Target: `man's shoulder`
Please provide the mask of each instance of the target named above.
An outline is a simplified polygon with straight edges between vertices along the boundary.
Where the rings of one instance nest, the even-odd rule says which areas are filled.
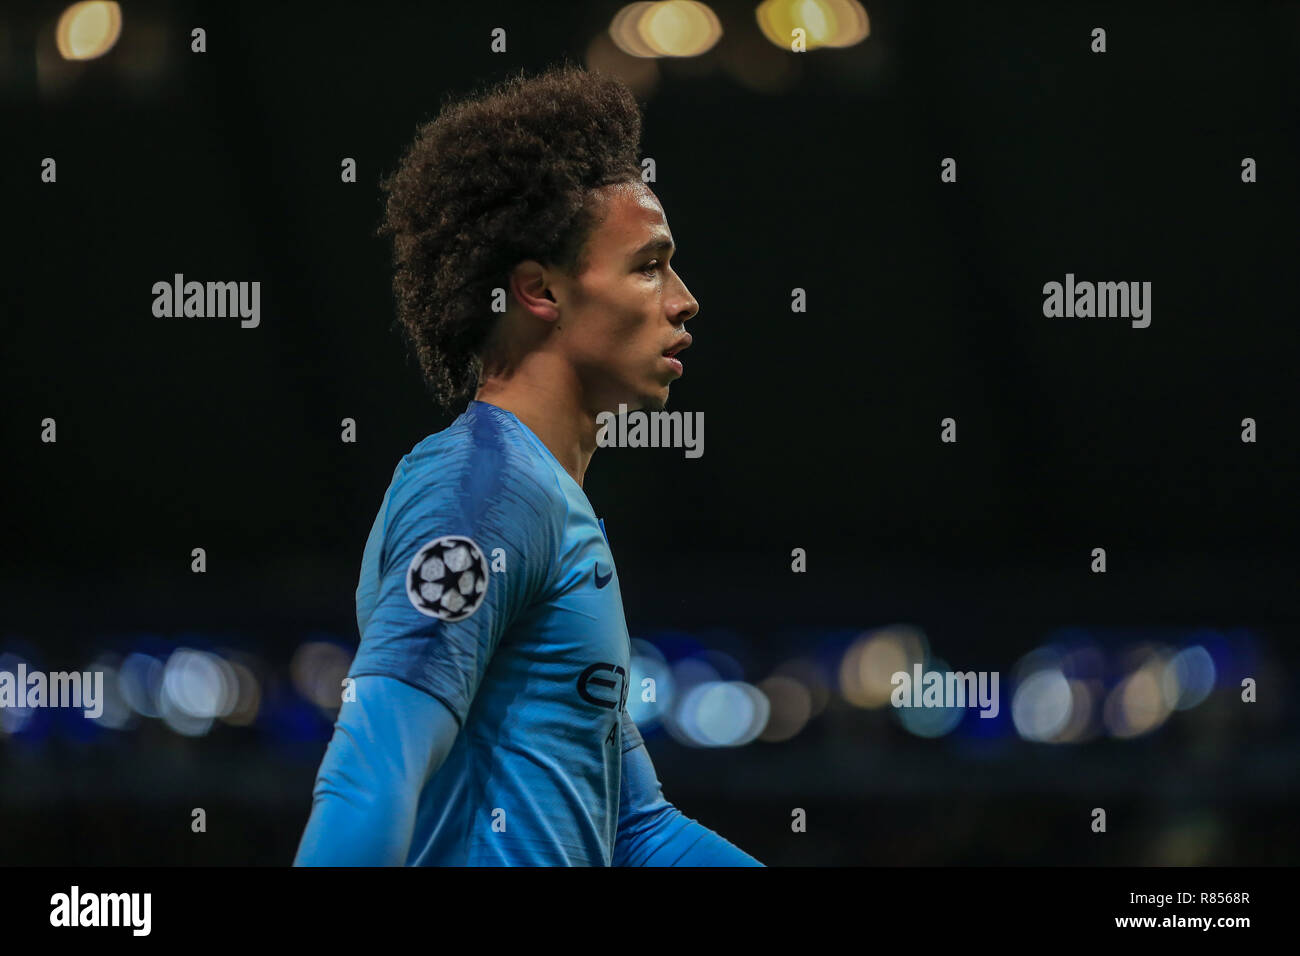
[[[447,427],[424,438],[403,458],[396,469],[390,493],[390,512],[395,505],[399,511],[416,502],[431,504],[441,501],[462,509],[524,509],[545,513],[566,508],[566,500],[553,469],[506,413],[477,402]]]

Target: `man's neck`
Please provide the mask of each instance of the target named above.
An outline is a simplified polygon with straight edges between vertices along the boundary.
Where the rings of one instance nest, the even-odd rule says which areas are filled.
[[[538,437],[569,475],[581,486],[588,466],[595,449],[597,428],[594,415],[579,406],[571,390],[549,388],[514,375],[510,380],[491,379],[478,388],[475,399],[511,412]]]

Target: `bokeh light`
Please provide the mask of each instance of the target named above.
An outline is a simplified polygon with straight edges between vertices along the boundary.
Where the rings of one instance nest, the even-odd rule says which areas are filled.
[[[840,692],[848,702],[854,706],[871,709],[880,708],[888,704],[894,688],[892,676],[899,671],[910,671],[914,663],[924,663],[928,653],[928,642],[920,628],[898,625],[863,634],[852,643],[842,658],[839,674]]]
[[[951,707],[910,706],[906,707],[895,707],[893,711],[903,727],[911,734],[925,738],[937,738],[949,734],[961,723],[967,712],[967,707]],[[947,662],[939,658],[935,658],[923,665],[926,672],[933,671],[945,676],[952,672]]]
[[[661,652],[650,642],[634,637],[631,642],[629,689],[625,706],[634,722],[640,727],[651,726],[659,721],[672,705],[675,693],[675,684],[671,670]],[[648,678],[653,683],[644,684]]]
[[[87,60],[99,57],[111,50],[120,36],[122,25],[121,9],[118,3],[99,0],[75,3],[64,11],[58,22],[55,34],[56,44],[60,55],[66,60]]]
[[[715,46],[723,34],[719,18],[706,4],[692,0],[659,0],[659,2],[636,2],[621,8],[612,19],[608,32],[615,45],[626,54],[638,58],[699,56]]]
[[[1075,701],[1070,683],[1058,667],[1047,667],[1034,671],[1016,686],[1012,700],[1012,719],[1017,732],[1027,741],[1050,742],[1070,724]]]
[[[1167,705],[1172,709],[1187,710],[1204,701],[1214,687],[1217,675],[1213,660],[1206,647],[1195,645],[1180,651],[1169,660],[1162,672],[1161,688]]]
[[[1160,649],[1142,647],[1131,653],[1129,658],[1141,660],[1141,664],[1112,689],[1104,704],[1103,717],[1107,730],[1114,736],[1120,738],[1132,738],[1148,733],[1163,724],[1173,709],[1167,698],[1164,685],[1169,656]]]
[[[681,706],[681,723],[698,746],[728,747],[741,746],[755,739],[767,723],[769,707],[766,697],[751,685],[738,681],[709,681],[696,685],[683,696]]]
[[[7,735],[11,735],[19,733],[26,729],[33,717],[33,708],[15,706],[0,707],[0,731]],[[19,665],[28,663],[14,653],[0,654],[0,672],[11,674],[16,693],[19,673]]]
[[[290,674],[294,687],[301,696],[328,712],[337,712],[342,706],[343,683],[351,664],[351,654],[341,646],[328,641],[306,641],[296,650],[290,662]]]
[[[208,652],[181,648],[172,654],[165,665],[161,691],[163,696],[177,711],[190,717],[208,719],[225,716],[233,710],[238,697],[238,680],[232,668],[221,658]]]
[[[97,717],[89,718],[96,721],[100,726],[113,730],[124,731],[133,728],[139,721],[138,714],[133,711],[123,695],[121,687],[120,670],[122,660],[119,655],[106,653],[96,658],[87,668],[93,673],[98,672],[103,673],[103,696],[101,713]]]
[[[869,17],[862,5],[855,0],[764,0],[755,10],[755,16],[762,33],[772,44],[785,50],[792,50],[795,28],[804,30],[804,42],[808,52],[823,47],[847,47],[862,42],[870,33]]]
[[[770,713],[767,724],[758,738],[766,742],[779,742],[792,739],[806,726],[813,714],[813,695],[809,688],[798,679],[780,674],[773,674],[756,685],[769,701]]]
[[[131,709],[141,716],[156,718],[161,716],[159,699],[164,673],[163,662],[157,658],[137,651],[128,655],[123,662],[119,674],[119,685],[123,698]]]

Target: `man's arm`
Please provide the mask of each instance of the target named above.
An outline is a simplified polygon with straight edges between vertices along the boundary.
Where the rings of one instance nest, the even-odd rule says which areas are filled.
[[[554,564],[561,530],[551,493],[528,473],[507,467],[503,448],[489,436],[481,444],[458,446],[433,459],[403,459],[385,496],[364,553],[358,589],[360,644],[348,674],[356,681],[356,700],[345,702],[317,778],[311,815],[296,858],[298,865],[401,865],[408,862],[421,791],[449,754],[501,639],[516,615],[536,601]],[[499,552],[510,573],[489,573],[485,555]]]
[[[636,725],[624,709],[622,713],[623,733],[622,777],[619,818],[613,862],[617,866],[703,866],[718,867],[763,866],[760,862],[705,826],[686,816],[665,800],[651,760]]]
[[[355,678],[355,699],[344,702],[315,782],[312,812],[294,860],[294,866],[370,866],[403,865],[407,859],[415,823],[419,795],[426,782],[442,765],[459,731],[456,719],[448,708],[429,694],[393,678],[374,675]]]

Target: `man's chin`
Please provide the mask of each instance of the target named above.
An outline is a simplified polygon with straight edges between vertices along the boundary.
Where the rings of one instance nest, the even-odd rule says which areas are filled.
[[[665,410],[669,396],[668,386],[663,386],[659,391],[626,398],[619,403],[626,407],[627,412],[637,411],[654,412]],[[609,410],[616,413],[620,410],[617,405]]]
[[[665,411],[668,397],[667,390],[661,395],[657,395],[646,398],[641,406],[642,410],[653,413],[654,412]]]

